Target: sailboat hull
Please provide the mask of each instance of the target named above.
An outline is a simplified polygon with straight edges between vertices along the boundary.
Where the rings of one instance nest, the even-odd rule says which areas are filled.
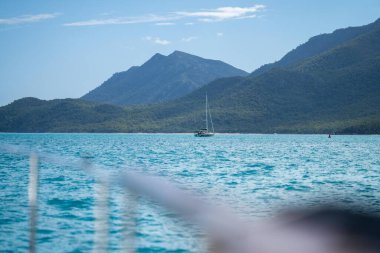
[[[195,133],[194,136],[197,137],[210,137],[214,136],[214,133]]]

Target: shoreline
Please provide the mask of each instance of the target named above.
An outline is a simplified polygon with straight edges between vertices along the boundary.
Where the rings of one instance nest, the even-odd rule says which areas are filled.
[[[0,134],[53,134],[51,135],[60,134],[95,134],[93,135],[101,134],[107,134],[124,135],[128,134],[141,135],[154,135],[158,134],[163,135],[192,135],[195,133],[189,132],[174,132],[170,133],[166,132],[0,132]],[[242,133],[216,132],[215,135],[271,135],[330,135],[327,133],[246,133]],[[354,133],[350,134],[344,133],[346,134],[331,134],[331,136],[380,136],[380,134],[376,133],[372,134],[360,134]]]

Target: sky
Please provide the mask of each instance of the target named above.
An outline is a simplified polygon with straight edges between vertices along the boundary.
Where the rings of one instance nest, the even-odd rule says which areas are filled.
[[[235,0],[128,0],[86,1],[66,0],[26,1],[0,0],[0,107],[23,97],[36,97],[41,99],[78,98],[101,84],[116,72],[124,71],[133,66],[141,65],[157,52],[166,55],[178,50],[200,56],[204,58],[221,60],[246,71],[251,72],[262,65],[278,60],[287,53],[313,36],[349,26],[360,26],[373,22],[380,17],[380,0],[374,0],[328,0],[309,1],[301,0]]]

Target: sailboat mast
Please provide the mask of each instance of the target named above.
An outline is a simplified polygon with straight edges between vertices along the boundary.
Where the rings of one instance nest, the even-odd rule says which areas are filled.
[[[208,132],[208,115],[207,111],[208,105],[207,92],[206,95],[206,108],[205,112],[206,120],[206,128]]]
[[[208,111],[211,124],[212,133],[216,132],[214,130],[213,122],[212,119],[211,112],[210,108],[208,108]]]

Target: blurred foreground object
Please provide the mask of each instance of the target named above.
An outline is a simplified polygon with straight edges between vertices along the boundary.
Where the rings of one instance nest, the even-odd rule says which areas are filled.
[[[35,151],[31,157],[29,181],[30,228],[29,251],[36,252],[37,205],[38,173],[38,161],[59,164],[85,169],[84,170],[96,178],[95,235],[94,252],[107,252],[109,235],[107,221],[108,213],[108,188],[116,185],[126,190],[131,199],[131,204],[136,196],[147,198],[176,213],[185,220],[199,226],[209,238],[209,252],[230,253],[367,253],[380,253],[380,216],[346,210],[342,208],[327,207],[316,209],[287,211],[273,219],[252,223],[242,220],[227,208],[217,207],[175,187],[164,179],[131,171],[125,171],[114,176],[104,167],[92,165],[86,160],[73,157],[63,157]],[[23,147],[3,145],[0,149],[5,152],[29,155],[31,151]],[[134,231],[126,231],[125,235],[132,238],[125,238],[125,246],[126,252],[134,252]],[[129,228],[134,230],[134,224],[127,223]],[[133,210],[137,205],[133,205],[131,214],[136,214]]]
[[[37,212],[38,208],[37,204],[38,190],[38,159],[36,155],[32,153],[30,156],[30,163],[28,192],[29,210],[29,230],[30,228],[29,235],[29,252],[33,253],[36,252],[36,246],[35,248],[36,243],[37,225]]]

